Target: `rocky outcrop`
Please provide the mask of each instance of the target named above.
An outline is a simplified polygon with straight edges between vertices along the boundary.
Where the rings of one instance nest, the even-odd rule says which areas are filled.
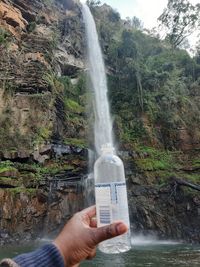
[[[20,10],[12,5],[11,5],[9,1],[3,0],[2,1],[0,7],[0,26],[4,28],[10,32],[17,38],[19,38],[21,33],[25,31],[28,24],[28,22],[23,17]]]
[[[36,93],[42,93],[50,90],[50,87],[44,75],[53,69],[58,70],[60,75],[74,75],[79,70],[84,67],[82,57],[81,43],[80,26],[77,22],[77,14],[72,11],[67,14],[62,6],[54,6],[54,12],[48,7],[38,1],[32,1],[31,4],[26,1],[15,1],[7,2],[1,2],[0,9],[1,18],[0,22],[1,28],[11,34],[7,41],[8,48],[0,50],[1,62],[0,66],[1,74],[1,81],[9,83],[9,87],[13,88],[14,92],[31,94]],[[28,15],[29,11],[32,15]]]
[[[0,94],[1,98],[0,103],[1,123],[0,144],[0,150],[3,154],[3,158],[10,158],[4,154],[10,154],[12,159],[16,156],[18,158],[24,157],[28,158],[37,149],[38,141],[41,142],[41,132],[45,141],[49,139],[58,132],[57,127],[62,132],[58,138],[64,139],[64,135],[69,137],[65,125],[65,112],[64,107],[60,113],[61,106],[64,106],[64,85],[58,81],[60,76],[69,78],[78,78],[80,70],[84,68],[82,47],[83,45],[82,26],[79,18],[81,16],[79,6],[72,1],[44,2],[34,0],[30,1],[22,0],[9,1],[5,0],[0,3],[0,24],[2,33],[2,42],[0,46]],[[9,142],[4,142],[7,139],[6,134],[9,138]],[[66,10],[69,5],[70,9]]]
[[[184,189],[179,187],[175,190],[172,186],[166,185],[159,189],[154,186],[140,185],[132,185],[129,192],[130,196],[130,216],[132,223],[132,233],[155,234],[161,238],[166,239],[182,240],[193,243],[199,243],[200,237],[199,233],[200,197],[198,193],[192,195],[188,195]]]
[[[0,219],[1,224],[0,237],[0,245],[10,244],[23,241],[24,243],[43,236],[55,233],[61,228],[74,212],[78,211],[82,206],[82,196],[78,193],[77,189],[71,188],[66,188],[61,190],[52,192],[50,193],[44,190],[27,190],[23,189],[19,190],[6,190],[0,189]]]
[[[183,127],[178,129],[178,136],[177,140],[178,146],[181,150],[186,151],[190,151],[194,149],[195,150],[200,149],[200,145],[199,134],[198,129],[193,129],[192,133],[190,128],[190,130],[189,130]]]
[[[68,86],[74,87],[70,80],[75,79],[79,81],[80,71],[84,69],[83,56],[83,40],[80,8],[75,1],[7,0],[1,0],[0,5],[0,105],[0,223],[1,227],[0,234],[0,244],[9,243],[13,240],[32,239],[45,232],[52,232],[65,222],[74,212],[82,206],[82,189],[80,185],[81,178],[85,174],[87,167],[86,159],[87,151],[84,147],[75,144],[79,134],[75,129],[76,137],[68,126],[66,100],[72,96],[67,92]],[[80,122],[82,115],[78,114]]]
[[[158,170],[154,171],[145,171],[140,169],[133,161],[148,157],[148,155],[143,153],[138,154],[133,152],[129,153],[122,152],[120,153],[125,163],[128,189],[129,208],[132,233],[141,233],[145,235],[152,234],[157,236],[162,239],[171,239],[195,243],[199,243],[200,241],[199,225],[200,213],[200,196],[199,191],[182,186],[169,177],[169,178],[160,182],[162,172],[160,170],[160,176]],[[187,173],[187,168],[185,168],[185,173],[180,173],[184,178]]]

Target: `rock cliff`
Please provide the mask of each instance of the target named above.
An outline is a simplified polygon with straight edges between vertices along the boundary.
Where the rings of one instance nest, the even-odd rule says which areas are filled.
[[[11,1],[3,0],[0,4],[0,132],[0,198],[1,206],[0,211],[1,217],[0,222],[1,226],[0,239],[0,244],[25,237],[26,240],[39,235],[41,230],[48,232],[65,222],[67,218],[76,210],[82,207],[80,200],[81,196],[80,181],[87,168],[87,151],[85,147],[85,128],[84,109],[78,99],[84,91],[81,75],[84,69],[83,52],[83,28],[80,7],[72,1],[47,1],[34,0],[30,1],[22,0]],[[66,176],[70,179],[66,186]],[[55,183],[50,182],[53,177]],[[68,117],[69,110],[72,115]],[[73,178],[78,180],[73,183]],[[52,186],[55,187],[51,193]]]

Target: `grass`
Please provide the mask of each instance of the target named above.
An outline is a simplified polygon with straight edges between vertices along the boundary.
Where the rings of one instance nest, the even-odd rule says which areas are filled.
[[[72,170],[75,168],[72,165],[64,163],[59,162],[55,162],[51,164],[50,164],[47,166],[43,166],[39,164],[32,164],[31,166],[27,164],[24,164],[23,169],[24,167],[25,171],[27,170],[29,177],[31,173],[34,179],[38,181],[44,177],[44,176],[49,175],[54,175],[60,173],[61,171]]]
[[[65,108],[71,112],[78,114],[83,113],[84,109],[84,108],[75,101],[71,99],[65,99],[64,104],[65,104]]]
[[[20,180],[17,180],[13,177],[14,178],[10,177],[2,177],[4,176],[0,177],[0,183],[1,185],[5,185],[5,186],[7,185],[17,187],[15,186],[20,186],[21,182]]]
[[[41,167],[39,170],[41,176],[47,174],[51,175],[55,175],[61,172],[61,171],[72,170],[74,169],[74,167],[70,165],[64,164],[65,165],[53,164],[55,165],[51,165],[47,167]]]
[[[7,45],[8,44],[10,35],[5,29],[1,28],[0,29],[0,45]]]
[[[11,188],[7,189],[8,191],[15,195],[22,193],[27,193],[31,195],[34,195],[37,191],[37,189],[33,188],[16,187],[15,188]]]
[[[16,169],[12,167],[2,167],[4,168],[0,168],[0,174],[5,172],[12,171],[16,171]]]
[[[199,159],[194,159],[192,162],[192,167],[195,168],[200,168],[200,159],[198,158]]]
[[[51,135],[51,131],[47,128],[45,127],[41,127],[39,130],[39,136],[43,139],[45,139],[43,140],[49,139],[50,135]]]
[[[67,145],[71,145],[76,146],[81,148],[85,148],[87,147],[87,143],[85,139],[70,138],[66,138],[64,141],[65,144]]]
[[[5,172],[12,171],[17,171],[17,170],[14,166],[14,164],[10,161],[1,161],[0,164],[0,175]]]
[[[27,29],[30,34],[32,32],[36,29],[37,25],[35,21],[31,21],[28,25]]]
[[[136,159],[136,162],[139,168],[143,169],[145,171],[167,170],[172,170],[176,168],[177,167],[173,157],[173,155],[171,152],[163,150],[161,150],[151,147],[139,147],[139,151],[136,151],[141,155],[145,155],[138,159]]]
[[[196,184],[199,183],[200,183],[200,175],[196,173],[191,173],[193,174],[185,174],[184,173],[183,178],[187,178],[185,179],[191,182]]]
[[[180,174],[181,162],[180,163],[181,152],[179,151],[171,151],[160,149],[154,147],[150,147],[138,145],[135,149],[139,157],[139,158],[135,159],[135,162],[139,169],[145,172],[146,177],[148,177],[148,181],[159,187],[165,186],[165,185],[169,183],[169,178],[172,177],[178,177],[185,176]]]
[[[170,166],[170,164],[166,161],[161,159],[161,160],[154,159],[150,159],[146,158],[148,159],[143,159],[137,160],[138,165],[141,169],[149,171],[160,170],[165,170],[169,168]]]
[[[45,143],[43,142],[49,140],[52,133],[51,129],[50,131],[50,126],[49,128],[47,127],[40,127],[39,129],[38,127],[37,134],[35,136],[35,140],[34,138],[33,143],[34,147],[36,145],[40,145],[38,144]]]

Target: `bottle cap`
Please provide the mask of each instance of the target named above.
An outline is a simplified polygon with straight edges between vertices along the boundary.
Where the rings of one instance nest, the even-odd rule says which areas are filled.
[[[105,143],[107,144],[103,144],[101,147],[101,152],[104,153],[109,153],[113,154],[115,152],[115,148],[109,143]]]

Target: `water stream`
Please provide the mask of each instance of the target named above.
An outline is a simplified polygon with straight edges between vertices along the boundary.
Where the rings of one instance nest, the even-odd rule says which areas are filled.
[[[93,104],[95,116],[94,128],[95,148],[97,153],[100,154],[102,145],[109,143],[113,146],[113,142],[112,123],[109,108],[107,93],[108,89],[107,88],[107,82],[105,70],[104,62],[99,42],[95,22],[89,8],[86,4],[82,4],[82,9],[86,32],[88,64],[88,69],[91,82],[91,90],[93,98]]]

